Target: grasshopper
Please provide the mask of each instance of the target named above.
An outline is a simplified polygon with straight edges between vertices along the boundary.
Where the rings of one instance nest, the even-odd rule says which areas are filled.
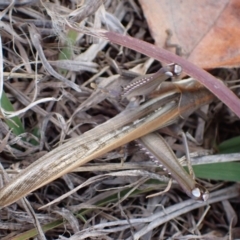
[[[170,147],[166,142],[162,136],[156,133],[151,133],[141,137],[138,141],[143,148],[144,152],[150,155],[151,159],[155,164],[163,167],[179,184],[188,196],[194,199],[206,201],[209,197],[208,190],[196,182],[194,178],[189,174],[185,171]]]
[[[181,117],[186,115],[203,105],[211,102],[215,98],[209,91],[202,87],[196,87],[196,81],[183,81],[176,83],[162,83],[163,87],[161,87],[157,96],[149,94],[149,100],[135,108],[127,108],[114,117],[92,129],[56,148],[33,163],[21,172],[5,186],[0,191],[0,206],[3,207],[13,203],[33,191],[60,177],[78,167],[108,152],[129,142],[142,137],[156,130],[174,123],[178,121]],[[187,178],[181,182],[181,186],[186,190],[187,188],[187,194],[196,199],[203,200],[207,200],[207,192],[195,184],[190,184]],[[161,79],[166,78],[165,73],[169,71],[175,74],[173,70],[174,65],[169,65],[159,76],[159,71],[156,76]],[[130,100],[135,97],[150,93],[143,90],[140,95],[136,87],[131,94]],[[182,100],[187,93],[187,98],[191,97],[191,101],[181,104]],[[173,163],[169,163],[173,168],[168,170],[174,172],[180,170],[175,167]],[[184,174],[187,174],[183,168]],[[153,76],[153,81],[156,79]],[[175,178],[178,182],[178,177]]]

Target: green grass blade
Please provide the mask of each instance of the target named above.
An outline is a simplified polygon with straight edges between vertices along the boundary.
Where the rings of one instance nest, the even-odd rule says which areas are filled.
[[[227,140],[218,145],[217,150],[218,148],[219,153],[236,153],[240,152],[240,136],[236,137],[235,137]]]
[[[11,238],[13,240],[26,240],[31,238],[35,236],[37,236],[38,232],[36,229],[37,228],[33,228],[33,229],[27,231],[23,233],[21,233]],[[42,227],[43,231],[45,232],[55,228],[62,225],[64,221],[65,220],[59,220],[52,222],[43,226]]]
[[[193,166],[193,167],[196,177],[201,178],[215,180],[233,181],[235,182],[240,181],[240,163],[236,162],[226,162],[224,163],[220,163],[208,164]]]
[[[59,60],[71,59],[73,54],[73,45],[75,44],[78,34],[76,31],[70,30],[69,31],[67,37],[66,45],[65,46],[59,54]],[[61,69],[61,74],[65,75],[67,74],[67,70],[63,69]]]
[[[14,117],[9,119],[5,118],[4,120],[9,127],[15,135],[19,135],[25,132],[25,130],[21,122],[20,118],[16,117]],[[4,110],[9,111],[14,111],[14,109],[10,101],[4,91],[3,90],[1,101],[1,105]]]

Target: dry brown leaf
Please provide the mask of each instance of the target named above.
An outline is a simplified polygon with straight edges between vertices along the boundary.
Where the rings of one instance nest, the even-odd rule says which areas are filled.
[[[240,65],[240,40],[239,42],[240,30],[239,26],[240,24],[240,1],[236,0],[204,0],[200,1],[184,0],[140,0],[141,5],[148,23],[151,32],[157,46],[161,47],[165,47],[166,40],[167,36],[165,30],[169,29],[173,32],[173,36],[170,42],[179,44],[182,47],[185,57],[192,62],[201,67],[207,69],[219,67],[234,67]],[[175,49],[171,49],[171,51],[175,51]]]

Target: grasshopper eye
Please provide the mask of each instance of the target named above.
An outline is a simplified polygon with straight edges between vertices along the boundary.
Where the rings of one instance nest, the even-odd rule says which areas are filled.
[[[166,74],[164,75],[171,77],[173,77],[173,73],[169,71],[168,71],[164,73]]]
[[[173,73],[178,76],[179,75],[182,73],[182,67],[180,65],[176,64],[174,66]]]
[[[203,201],[207,201],[209,198],[209,192],[207,190],[202,196]]]
[[[191,194],[192,192],[192,197],[197,200],[201,201],[205,201],[204,202],[208,200],[209,196],[209,194],[208,190],[198,184],[196,184],[196,187],[192,190]]]
[[[182,72],[182,67],[179,65],[175,63],[170,63],[172,64],[166,65],[169,67],[169,71],[174,75],[179,76]]]
[[[192,191],[192,193],[193,197],[197,199],[201,197],[201,192],[199,188],[194,188]]]

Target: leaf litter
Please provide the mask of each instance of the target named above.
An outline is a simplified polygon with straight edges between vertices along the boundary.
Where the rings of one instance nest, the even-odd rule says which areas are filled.
[[[81,26],[91,28],[103,28],[123,34],[127,32],[132,36],[153,43],[152,39],[141,8],[133,1],[61,1],[51,2],[34,0],[16,1],[0,1],[2,11],[1,34],[3,58],[1,87],[13,105],[14,111],[7,110],[6,106],[1,102],[0,132],[1,136],[1,186],[7,181],[3,174],[13,177],[24,168],[42,155],[71,138],[79,135],[115,116],[123,107],[119,101],[118,96],[121,89],[131,78],[119,75],[112,63],[116,62],[122,71],[131,70],[138,74],[143,74],[147,71],[156,72],[161,65],[157,62],[149,59],[137,52],[82,33],[74,33],[67,27],[69,23],[80,22]],[[228,239],[228,232],[234,237],[238,236],[236,215],[238,202],[238,186],[227,182],[203,180],[206,186],[215,191],[208,203],[199,203],[188,199],[176,184],[166,193],[151,199],[145,197],[151,193],[164,190],[169,179],[162,170],[152,164],[147,157],[139,151],[135,144],[131,143],[124,148],[118,149],[90,163],[34,192],[28,196],[28,203],[19,202],[9,207],[1,209],[0,239],[28,239],[39,234],[40,239],[133,239],[147,238],[166,239],[198,238],[205,239]],[[200,114],[194,114],[183,123],[185,130],[192,136],[197,137],[200,141],[189,141],[190,152],[198,152],[215,149],[214,143],[219,143],[226,139],[239,135],[238,120],[226,106],[214,103],[204,110],[204,117]],[[221,69],[212,73],[230,84],[238,94],[237,82],[229,81],[239,79],[239,69]],[[184,154],[182,142],[171,129],[164,129],[162,133],[168,132],[168,139],[179,158]],[[15,124],[13,117],[18,117],[23,125],[23,131],[16,135],[4,119],[8,118]],[[48,208],[38,209],[55,200]],[[231,220],[230,211],[235,218]],[[235,155],[229,158],[239,159]],[[65,59],[59,56],[62,52]],[[123,165],[119,163],[125,158]],[[220,161],[216,159],[210,161],[215,162]],[[155,172],[161,173],[160,177]],[[209,203],[211,208],[206,208]]]

